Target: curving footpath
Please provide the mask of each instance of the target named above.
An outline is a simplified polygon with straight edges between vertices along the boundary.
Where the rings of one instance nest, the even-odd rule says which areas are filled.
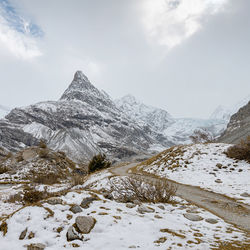
[[[131,176],[136,178],[140,178],[144,181],[148,183],[154,184],[161,181],[167,181],[171,184],[176,185],[177,188],[176,195],[199,207],[203,208],[221,218],[226,222],[231,224],[250,233],[250,206],[244,204],[236,201],[233,199],[224,195],[210,191],[205,190],[200,188],[200,187],[183,184],[167,179],[158,177],[147,173],[135,170],[134,168],[136,164],[132,163],[127,165],[114,168],[110,170],[114,175],[123,176]],[[133,172],[128,170],[133,168]]]

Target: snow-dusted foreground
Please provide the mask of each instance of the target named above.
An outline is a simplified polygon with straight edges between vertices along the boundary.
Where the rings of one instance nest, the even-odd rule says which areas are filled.
[[[139,169],[163,177],[165,177],[178,182],[195,186],[199,186],[205,189],[210,190],[238,199],[247,204],[250,204],[250,164],[244,161],[235,160],[227,157],[224,153],[230,145],[229,144],[215,143],[210,143],[208,144],[199,144],[183,146],[177,146],[165,151],[157,156],[144,163],[140,164]]]
[[[24,207],[16,212],[6,220],[8,226],[8,230],[5,236],[0,232],[0,249],[8,250],[17,249],[25,249],[24,245],[29,245],[32,243],[40,243],[45,245],[47,250],[66,249],[70,249],[74,247],[80,247],[80,249],[113,250],[136,248],[148,250],[155,249],[199,249],[201,250],[210,249],[214,246],[218,245],[218,242],[230,241],[247,242],[247,237],[244,232],[233,227],[214,215],[202,209],[196,207],[176,197],[172,204],[148,204],[138,205],[130,203],[121,203],[107,199],[103,196],[99,194],[98,189],[105,187],[108,183],[108,177],[111,175],[105,172],[92,175],[90,180],[86,184],[90,190],[76,189],[69,192],[64,196],[60,197],[62,204],[58,204],[52,205],[45,202],[40,205],[37,205]],[[66,234],[70,226],[74,224],[77,216],[91,216],[96,219],[96,223],[89,234],[84,234],[84,240],[67,241]],[[80,205],[83,199],[94,195],[98,195],[99,199],[91,203],[88,208],[82,208],[81,212],[75,214],[69,210],[73,204]],[[138,208],[143,206],[150,207],[152,211],[144,213],[139,213]],[[197,217],[201,220],[193,221],[183,216],[187,214]],[[19,240],[20,235],[27,227],[27,232],[23,240]],[[1,190],[2,198],[5,190]],[[8,214],[14,211],[4,211]],[[11,189],[6,189],[9,193]],[[0,202],[0,207],[4,204]]]

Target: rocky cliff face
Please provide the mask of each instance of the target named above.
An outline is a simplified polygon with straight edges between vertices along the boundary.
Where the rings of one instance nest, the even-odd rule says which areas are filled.
[[[230,122],[228,123],[227,128],[223,134],[219,139],[220,142],[231,143],[237,143],[244,139],[248,136],[250,135],[250,100],[246,105],[239,109],[238,112],[231,116]]]
[[[68,88],[63,94],[59,101],[51,101],[43,102],[23,108],[17,108],[12,110],[4,119],[0,120],[0,146],[9,150],[16,150],[22,147],[36,145],[40,139],[44,139],[50,148],[66,152],[70,157],[78,161],[88,160],[95,154],[99,152],[103,152],[115,158],[122,158],[146,152],[160,141],[161,146],[168,147],[168,141],[162,135],[157,133],[146,126],[139,125],[133,121],[117,108],[114,102],[110,99],[108,95],[100,91],[92,85],[86,76],[82,72],[77,71],[72,82]]]

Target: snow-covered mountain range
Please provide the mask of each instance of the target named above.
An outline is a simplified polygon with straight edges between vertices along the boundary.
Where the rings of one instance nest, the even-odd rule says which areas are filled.
[[[37,145],[41,139],[45,140],[51,149],[63,151],[76,161],[84,161],[89,159],[95,154],[99,152],[103,152],[115,159],[127,158],[145,154],[151,154],[173,145],[212,140],[220,136],[226,128],[229,118],[229,114],[226,109],[220,108],[208,120],[187,118],[175,119],[168,112],[164,110],[146,105],[139,101],[134,97],[129,95],[114,101],[103,91],[98,90],[81,71],[76,71],[72,82],[58,101],[50,101],[42,102],[26,107],[13,109],[9,112],[5,109],[7,114],[4,119],[0,119],[0,147],[12,151],[14,151],[26,146]]]
[[[73,159],[79,161],[89,159],[95,154],[103,151],[114,158],[122,158],[131,156],[145,152],[149,152],[151,148],[167,147],[171,145],[165,137],[155,131],[151,130],[149,126],[143,126],[138,124],[129,118],[126,114],[119,110],[109,96],[100,91],[92,85],[86,76],[82,72],[77,71],[71,84],[58,101],[52,101],[42,102],[26,107],[13,109],[4,119],[0,120],[0,146],[9,150],[16,150],[22,147],[37,144],[40,139],[45,139],[51,149],[64,151]]]
[[[127,95],[119,99],[115,100],[116,105],[125,113],[129,115],[131,119],[132,119],[138,123],[149,126],[151,129],[161,134],[169,140],[173,145],[180,144],[185,144],[193,142],[192,137],[197,135],[198,133],[203,135],[210,140],[211,140],[217,137],[225,130],[228,120],[228,119],[215,118],[211,119],[178,118],[178,119],[172,117],[167,111],[154,107],[148,106],[137,100],[133,95]],[[196,138],[200,141],[205,141],[201,139]]]

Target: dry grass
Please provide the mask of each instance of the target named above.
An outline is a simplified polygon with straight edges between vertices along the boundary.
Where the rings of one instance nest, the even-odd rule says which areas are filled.
[[[180,234],[172,230],[166,228],[164,229],[160,229],[160,232],[165,233],[167,233],[180,238],[184,239],[187,237],[185,236],[186,235]]]
[[[10,195],[8,199],[7,198],[7,202],[14,203],[19,202],[17,203],[22,203],[23,201],[23,196],[22,192],[19,192],[13,195]]]
[[[72,186],[75,186],[84,184],[87,178],[88,177],[84,176],[78,174],[74,174],[73,176],[72,174],[71,180]]]
[[[7,172],[8,170],[9,169],[5,166],[0,165],[0,174],[3,174]]]
[[[154,185],[146,183],[139,178],[125,177],[127,178],[119,178],[119,180],[116,184],[111,178],[110,182],[111,192],[117,196],[119,200],[124,201],[124,202],[134,200],[138,200],[142,202],[148,202],[159,203],[157,202],[165,203],[169,203],[172,199],[176,192],[176,186],[170,184],[166,181],[160,181]]]
[[[244,243],[237,241],[233,241],[235,242],[219,242],[219,245],[210,249],[214,250],[250,250],[250,243]]]
[[[33,175],[33,178],[31,178],[31,181],[35,182],[34,183],[50,185],[58,183],[60,183],[61,175],[60,175],[56,173],[50,172],[52,173],[38,173]]]
[[[238,144],[231,147],[225,152],[228,157],[240,160],[244,160],[250,163],[250,136],[249,136],[245,139],[247,140],[243,140]]]

